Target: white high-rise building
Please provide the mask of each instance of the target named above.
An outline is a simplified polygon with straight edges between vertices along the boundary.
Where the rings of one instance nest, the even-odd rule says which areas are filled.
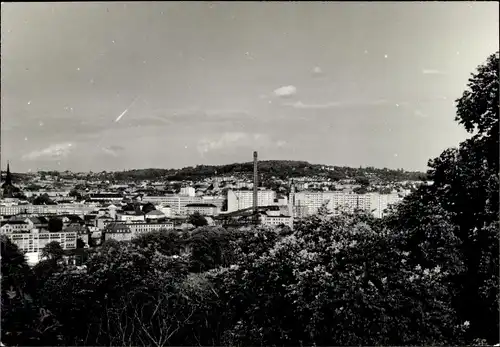
[[[336,192],[319,192],[303,191],[294,194],[293,199],[293,207],[306,210],[308,215],[315,214],[324,203],[328,209],[335,214],[341,213],[339,210],[344,210],[348,212],[353,212],[356,210],[360,210],[372,212],[376,218],[383,218],[384,212],[389,206],[402,200],[397,194],[387,194],[387,195],[375,193],[363,194]]]
[[[194,204],[207,203],[214,204],[218,208],[219,212],[222,208],[224,200],[223,197],[209,197],[189,196],[185,196],[174,194],[169,194],[164,196],[147,196],[143,197],[143,202],[150,202],[154,204],[160,204],[168,206],[171,208],[171,213],[175,215],[186,215],[187,211],[186,205],[190,204]]]
[[[253,205],[253,190],[228,190],[227,194],[227,202],[228,212],[232,212],[252,207]],[[268,206],[275,205],[276,193],[271,190],[259,190],[257,193],[257,202],[258,206]]]
[[[187,196],[192,197],[196,196],[196,192],[195,188],[191,187],[182,187],[180,190],[180,191],[179,195],[183,196]]]

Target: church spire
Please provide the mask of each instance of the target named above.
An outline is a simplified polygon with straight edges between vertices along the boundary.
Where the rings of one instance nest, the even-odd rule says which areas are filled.
[[[5,180],[4,185],[11,185],[12,183],[12,177],[11,177],[9,161],[7,163],[7,168]]]

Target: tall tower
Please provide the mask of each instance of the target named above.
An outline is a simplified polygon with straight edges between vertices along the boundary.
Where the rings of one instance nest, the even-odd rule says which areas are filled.
[[[291,220],[292,230],[293,228],[294,219],[294,215],[295,195],[295,188],[294,184],[293,179],[291,179],[290,184],[290,191],[288,203],[289,215],[291,219]]]
[[[253,156],[254,161],[253,162],[253,177],[253,207],[254,223],[258,225],[258,156],[257,151],[254,151]]]

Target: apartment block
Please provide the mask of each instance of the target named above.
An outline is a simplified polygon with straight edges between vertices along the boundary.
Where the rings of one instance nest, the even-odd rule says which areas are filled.
[[[213,204],[189,204],[186,206],[187,210],[187,215],[191,215],[197,212],[202,215],[205,216],[214,216],[218,215],[219,212],[217,208],[218,207]]]
[[[129,241],[136,237],[146,233],[157,231],[170,230],[174,229],[174,224],[170,221],[159,221],[150,223],[142,222],[111,222],[107,224],[103,231],[105,236],[105,240],[112,239],[119,241]]]
[[[34,229],[28,232],[14,232],[6,234],[6,235],[12,242],[18,246],[21,251],[28,253],[36,253],[41,251],[48,243],[56,241],[60,244],[63,249],[67,250],[76,248],[77,233],[72,231],[66,232],[55,232],[55,233],[44,230]]]
[[[192,204],[200,204],[209,203],[215,205],[220,211],[224,202],[224,199],[220,197],[209,197],[189,196],[185,196],[174,194],[170,194],[163,196],[144,196],[142,200],[144,202],[150,202],[156,205],[162,204],[170,207],[173,215],[183,216],[187,215],[187,205]]]
[[[228,212],[232,212],[252,207],[253,205],[253,190],[228,190],[227,195],[227,200]],[[259,190],[257,193],[257,202],[258,206],[268,206],[275,205],[276,192],[269,190]]]
[[[357,210],[372,212],[377,219],[382,217],[386,208],[402,199],[396,194],[387,194],[387,195],[375,193],[363,194],[336,192],[321,192],[301,191],[293,194],[292,199],[295,211],[300,210],[303,214],[304,210],[310,215],[317,213],[318,209],[324,204],[334,214],[338,214],[342,211],[353,212]]]

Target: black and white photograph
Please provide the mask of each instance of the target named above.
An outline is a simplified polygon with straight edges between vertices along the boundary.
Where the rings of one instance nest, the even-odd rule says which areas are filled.
[[[0,200],[1,346],[500,346],[499,75],[499,3],[495,1],[244,1],[184,1],[18,2],[1,2]]]

